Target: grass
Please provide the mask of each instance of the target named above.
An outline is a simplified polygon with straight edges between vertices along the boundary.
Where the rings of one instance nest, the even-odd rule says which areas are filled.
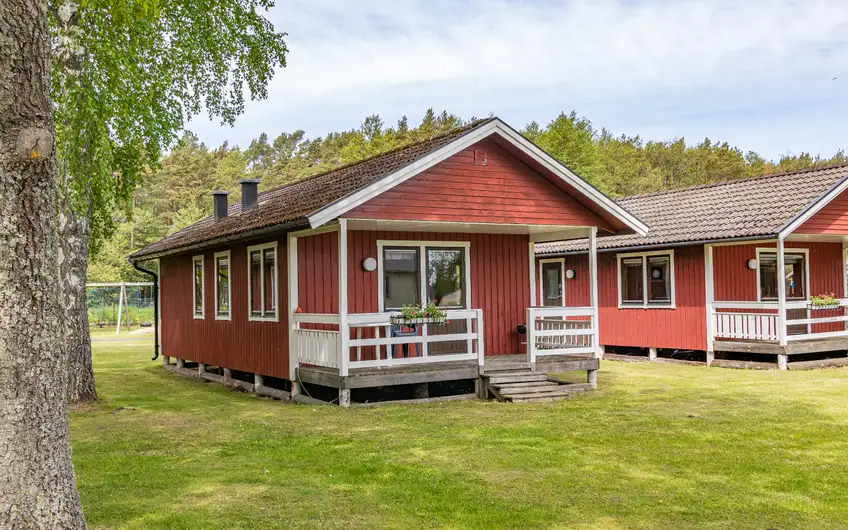
[[[352,409],[280,403],[167,373],[150,359],[151,341],[95,339],[95,368],[101,403],[71,412],[71,435],[78,482],[87,519],[92,528],[239,528],[434,527],[467,528],[535,527],[588,528],[844,528],[848,511],[848,368],[803,372],[757,372],[660,364],[603,362],[598,392],[551,404],[510,404],[471,402]]]

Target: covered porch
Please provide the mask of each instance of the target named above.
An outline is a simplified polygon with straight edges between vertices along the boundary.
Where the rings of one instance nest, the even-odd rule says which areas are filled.
[[[846,256],[845,235],[790,234],[777,239],[737,245],[735,250],[719,256],[728,246],[706,245],[707,301],[707,364],[734,366],[737,362],[728,358],[748,355],[764,356],[766,363],[753,362],[754,367],[769,368],[768,358],[774,359],[776,367],[782,370],[848,365],[845,353],[848,348],[848,298],[845,281]],[[756,296],[736,296],[743,299],[728,299],[728,281],[718,276],[730,274],[726,258],[731,255],[737,260],[745,260],[746,273],[756,282],[751,290]],[[824,295],[833,296],[832,303],[825,305],[813,299]]]
[[[474,380],[478,396],[486,397],[486,378],[494,372],[521,378],[526,373],[585,371],[587,389],[596,386],[595,371],[598,367],[597,275],[594,267],[597,229],[590,227],[511,225],[461,225],[454,223],[381,222],[343,219],[329,226],[290,234],[288,244],[291,379],[297,392],[301,383],[339,389],[339,404],[349,405],[351,390],[400,385],[423,385],[445,381]],[[535,242],[556,239],[587,238],[592,246],[590,271],[592,291],[588,307],[536,307]],[[326,243],[335,246],[333,263],[329,264],[338,286],[333,303],[322,306],[336,311],[313,311],[318,304],[307,300],[315,278],[302,254],[319,245],[327,256]],[[414,302],[436,298],[447,314],[443,320],[405,324],[397,307],[406,281],[417,283]],[[437,267],[436,256],[451,260],[448,267]],[[505,239],[490,239],[506,231]],[[491,249],[492,241],[505,247]],[[321,236],[321,243],[307,240]],[[497,262],[484,263],[496,256]],[[409,256],[408,263],[398,261]]]

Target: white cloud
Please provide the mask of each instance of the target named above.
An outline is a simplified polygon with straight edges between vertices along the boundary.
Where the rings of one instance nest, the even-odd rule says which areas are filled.
[[[736,2],[720,0],[660,1],[613,0],[529,3],[500,0],[470,0],[466,2],[282,0],[271,15],[277,27],[289,33],[289,66],[277,73],[266,101],[250,103],[234,130],[201,120],[189,125],[211,144],[227,139],[243,145],[262,131],[274,134],[302,127],[310,136],[357,126],[366,114],[379,113],[389,122],[405,114],[416,120],[429,105],[468,117],[495,113],[520,128],[530,120],[547,121],[561,111],[574,109],[613,131],[662,138],[685,135],[695,140],[705,136],[718,137],[774,157],[792,149],[831,152],[844,142],[838,137],[848,116],[848,2],[833,0],[790,2],[759,0]],[[787,129],[775,132],[775,123]]]

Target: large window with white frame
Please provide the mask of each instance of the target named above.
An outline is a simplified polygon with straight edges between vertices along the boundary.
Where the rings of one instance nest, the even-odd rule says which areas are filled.
[[[215,316],[216,320],[231,320],[231,299],[230,276],[230,251],[222,251],[214,254],[215,276]]]
[[[620,308],[673,308],[675,304],[674,279],[674,251],[670,250],[649,252],[621,254],[617,255],[618,275],[618,295]]]
[[[398,310],[407,305],[415,305],[432,301],[440,307],[451,309],[469,308],[470,304],[469,255],[470,242],[423,242],[401,241],[378,241],[379,269],[380,278],[379,289],[380,310]]]
[[[807,249],[793,249],[784,251],[784,263],[786,300],[806,300],[809,295],[809,262]],[[759,301],[772,301],[778,299],[778,282],[779,274],[777,264],[777,252],[773,249],[758,248],[756,252],[758,265],[757,271],[758,297]]]
[[[247,251],[248,265],[248,308],[249,320],[266,321],[278,321],[277,302],[278,298],[277,265],[277,242],[272,242],[248,247]]]
[[[204,295],[205,291],[204,284],[204,255],[199,255],[192,258],[193,293],[193,315],[195,319],[203,319],[205,315],[204,312]]]

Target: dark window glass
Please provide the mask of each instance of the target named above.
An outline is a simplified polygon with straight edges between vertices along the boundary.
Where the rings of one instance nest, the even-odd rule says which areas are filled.
[[[649,295],[648,302],[671,303],[670,264],[671,260],[669,255],[661,255],[659,256],[650,256],[647,258],[648,266]]]
[[[250,288],[249,292],[251,313],[253,315],[262,315],[262,296],[261,292],[262,286],[261,252],[257,250],[250,252]]]
[[[384,309],[399,309],[405,305],[420,304],[420,267],[419,252],[417,248],[384,248],[383,263]]]
[[[203,315],[203,264],[202,260],[197,260],[193,262],[194,272],[194,311],[195,315]]]
[[[806,299],[806,266],[804,254],[784,253],[784,259],[786,294],[786,299]],[[761,300],[778,299],[778,284],[777,257],[776,253],[760,253],[759,258]]]
[[[435,302],[437,306],[452,308],[464,307],[465,303],[464,282],[464,249],[445,249],[427,248],[427,284],[426,289],[428,300]]]
[[[265,298],[263,316],[275,316],[276,312],[276,249],[265,249],[263,255],[264,279],[265,284],[264,291]]]
[[[640,256],[639,258],[625,258],[621,260],[621,290],[623,303],[637,303],[642,304],[644,301],[643,278],[644,280],[643,269],[643,260]]]
[[[229,259],[225,256],[217,257],[216,264],[217,290],[217,313],[220,315],[229,315]]]
[[[542,306],[551,306],[555,307],[564,305],[562,297],[562,265],[557,262],[548,262],[542,264],[543,300]]]

